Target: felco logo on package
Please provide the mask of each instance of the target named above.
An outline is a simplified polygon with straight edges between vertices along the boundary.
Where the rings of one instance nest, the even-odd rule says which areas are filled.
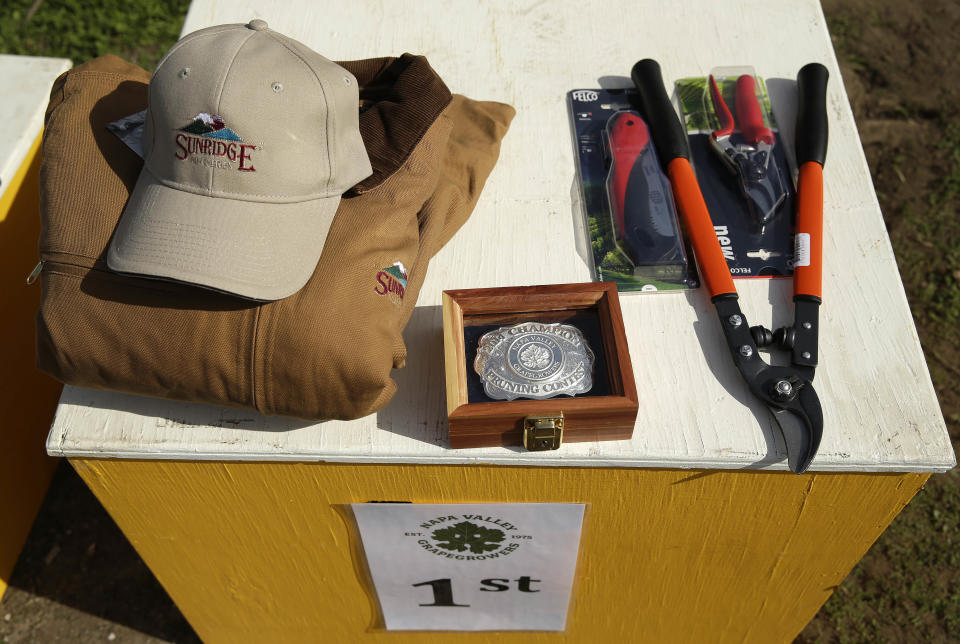
[[[221,116],[201,112],[187,125],[179,130],[175,137],[176,150],[175,157],[180,160],[189,160],[195,163],[209,167],[250,172],[255,171],[251,152],[257,149],[256,145],[243,143],[242,138],[227,126]]]
[[[595,91],[589,90],[578,90],[571,93],[574,99],[575,100],[581,102],[590,102],[595,101],[599,98],[599,94]]]

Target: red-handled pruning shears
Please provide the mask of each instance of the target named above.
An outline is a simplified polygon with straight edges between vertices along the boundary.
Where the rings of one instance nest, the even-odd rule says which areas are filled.
[[[736,120],[725,102],[714,77],[709,77],[711,100],[720,125],[719,129],[712,132],[710,140],[712,147],[724,163],[739,179],[740,189],[747,201],[749,211],[753,219],[761,226],[769,222],[786,199],[786,190],[776,161],[772,158],[776,139],[774,133],[765,125],[762,112],[756,94],[754,77],[747,73],[738,77],[735,87]],[[739,132],[735,129],[739,121]]]
[[[796,473],[805,472],[817,451],[822,436],[823,420],[821,405],[812,385],[817,361],[818,314],[821,301],[821,262],[823,195],[822,168],[825,158],[828,133],[825,100],[828,71],[816,62],[805,66],[798,73],[799,105],[797,129],[797,160],[800,167],[797,198],[794,286],[795,319],[793,324],[773,332],[762,326],[749,327],[738,303],[738,295],[689,160],[690,156],[686,135],[664,88],[659,65],[648,58],[634,65],[631,76],[638,90],[641,113],[648,124],[660,159],[668,173],[676,201],[691,239],[695,254],[735,363],[750,389],[771,411],[784,437],[789,468]],[[791,352],[790,366],[769,366],[758,356],[758,347],[778,348]]]

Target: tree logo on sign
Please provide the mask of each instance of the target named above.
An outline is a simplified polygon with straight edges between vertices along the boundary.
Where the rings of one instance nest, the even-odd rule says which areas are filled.
[[[498,529],[483,527],[468,521],[462,521],[456,524],[436,530],[432,533],[431,537],[438,547],[451,551],[462,552],[469,550],[471,553],[478,554],[495,551],[501,547],[501,543],[505,538],[504,532]]]
[[[405,537],[415,538],[418,546],[425,552],[442,558],[463,561],[479,561],[505,557],[513,553],[525,543],[532,543],[533,537],[530,533],[526,534],[512,522],[501,517],[480,514],[466,513],[440,516],[422,521],[417,529],[404,532]]]

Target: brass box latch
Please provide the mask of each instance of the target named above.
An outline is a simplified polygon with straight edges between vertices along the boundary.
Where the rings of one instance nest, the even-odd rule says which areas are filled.
[[[558,449],[561,445],[564,422],[563,413],[554,416],[526,417],[523,424],[523,446],[530,451],[541,451]]]

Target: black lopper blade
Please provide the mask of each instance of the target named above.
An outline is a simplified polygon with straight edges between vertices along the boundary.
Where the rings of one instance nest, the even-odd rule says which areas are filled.
[[[786,447],[788,467],[792,472],[800,474],[806,471],[817,452],[822,437],[823,419],[821,406],[813,387],[808,384],[801,388],[796,399],[791,404],[781,407],[769,406],[779,427]]]

